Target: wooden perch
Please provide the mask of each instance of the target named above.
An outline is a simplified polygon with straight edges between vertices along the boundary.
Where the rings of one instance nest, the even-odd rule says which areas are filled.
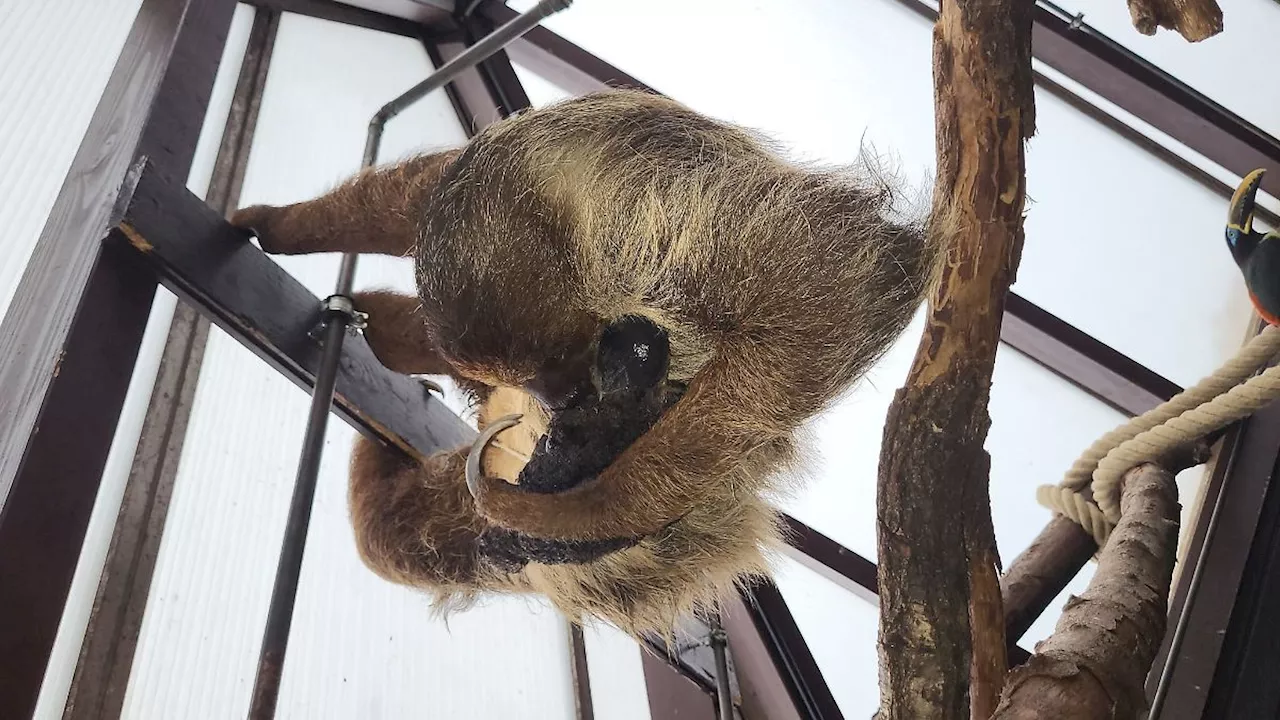
[[[1015,559],[1000,581],[1004,606],[1007,644],[1012,647],[1098,550],[1096,542],[1080,525],[1056,514],[1024,552]],[[1206,462],[1212,457],[1211,446],[1220,439],[1224,430],[1218,430],[1196,443],[1176,449],[1155,463],[1175,474]],[[1127,473],[1125,481],[1142,467],[1138,466]]]
[[[932,294],[927,325],[911,371],[890,408],[882,446],[877,499],[880,604],[881,719],[988,717],[996,704],[1007,665],[996,550],[988,494],[989,458],[982,447],[990,424],[987,405],[1005,298],[1020,256],[1025,185],[1024,141],[1034,132],[1034,104],[1030,46],[1033,4],[1016,0],[943,0],[934,38],[937,169],[932,224],[946,256],[940,280]]]
[[[1098,569],[1086,593],[1068,603],[1052,636],[1040,644],[1030,661],[1011,673],[993,720],[1016,720],[1036,718],[1136,718],[1145,705],[1144,683],[1165,630],[1168,595],[1173,572],[1179,513],[1174,475],[1155,464],[1144,464],[1126,475],[1121,498],[1122,518],[1099,557]]]
[[[1078,523],[1056,514],[1027,548],[1013,562],[1001,581],[1006,627],[1006,639],[1008,644],[1015,644],[1099,549],[1095,541]]]
[[[1215,0],[1127,0],[1132,23],[1139,32],[1146,35],[1154,35],[1158,27],[1175,30],[1189,42],[1197,42],[1218,34],[1223,28],[1222,11]]]

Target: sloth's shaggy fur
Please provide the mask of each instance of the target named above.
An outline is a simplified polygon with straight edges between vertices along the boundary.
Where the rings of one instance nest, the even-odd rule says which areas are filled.
[[[905,328],[936,275],[937,225],[889,220],[893,191],[866,173],[806,168],[784,161],[759,138],[655,95],[611,90],[520,114],[485,129],[461,149],[422,155],[389,167],[363,172],[320,198],[290,206],[245,208],[232,221],[255,230],[268,253],[347,251],[415,256],[418,297],[379,292],[358,294],[357,305],[370,315],[367,340],[388,368],[404,372],[448,374],[474,395],[480,427],[511,411],[524,412],[524,423],[500,434],[484,453],[482,492],[473,500],[463,481],[465,446],[418,461],[362,437],[351,461],[350,512],[362,558],[371,569],[393,582],[431,590],[444,606],[455,606],[484,591],[542,593],[572,618],[596,615],[631,633],[670,633],[680,615],[706,608],[737,583],[766,570],[766,557],[781,541],[777,514],[767,501],[797,457],[796,432],[850,388]],[[547,409],[545,387],[598,383],[591,364],[602,329],[621,317],[649,318],[670,340],[668,394],[658,415],[628,430],[637,437],[604,470],[572,487],[539,492],[519,487],[525,463],[559,413]],[[599,427],[601,433],[625,431],[626,419]]]

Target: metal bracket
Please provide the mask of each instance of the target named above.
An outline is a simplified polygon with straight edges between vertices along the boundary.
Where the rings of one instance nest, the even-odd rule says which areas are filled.
[[[335,294],[324,299],[321,303],[321,313],[322,321],[314,326],[308,333],[308,337],[318,342],[323,334],[324,323],[322,318],[326,318],[331,314],[336,314],[344,317],[349,335],[357,335],[367,328],[368,314],[355,309],[353,300],[345,295]]]

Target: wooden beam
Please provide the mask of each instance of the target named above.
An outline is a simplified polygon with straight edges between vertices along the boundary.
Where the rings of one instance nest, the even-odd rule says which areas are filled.
[[[116,234],[119,241],[127,242],[153,267],[166,287],[211,317],[212,321],[305,390],[312,388],[320,356],[320,343],[310,335],[320,323],[322,301],[247,240],[247,234],[231,226],[219,213],[145,163],[134,167],[128,205]],[[361,337],[344,341],[333,411],[361,432],[399,447],[412,456],[423,458],[439,450],[454,448],[473,439],[474,431],[415,380],[384,368]]]
[[[175,310],[109,546],[66,705],[64,720],[88,720],[117,716],[121,713],[182,451],[210,327],[209,320],[183,302]],[[207,203],[225,214],[236,208],[279,20],[279,12],[258,8],[255,13],[206,198]]]
[[[0,709],[0,717],[27,718],[32,712],[56,634],[155,290],[155,276],[130,256],[102,246],[119,188],[138,150],[150,151],[169,173],[185,179],[234,10],[234,0],[144,0],[30,260],[0,331],[0,442],[0,578]]]

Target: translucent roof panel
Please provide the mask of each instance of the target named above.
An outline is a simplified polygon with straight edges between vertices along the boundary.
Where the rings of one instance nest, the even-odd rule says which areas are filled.
[[[1280,89],[1273,83],[1261,81],[1271,64],[1264,60],[1258,49],[1272,46],[1280,24],[1280,4],[1270,0],[1234,0],[1218,2],[1224,13],[1223,31],[1212,38],[1192,44],[1173,31],[1160,29],[1154,37],[1144,36],[1133,28],[1126,3],[1089,0],[1057,0],[1057,4],[1070,13],[1083,13],[1082,21],[1121,45],[1273,136],[1280,136]]]

